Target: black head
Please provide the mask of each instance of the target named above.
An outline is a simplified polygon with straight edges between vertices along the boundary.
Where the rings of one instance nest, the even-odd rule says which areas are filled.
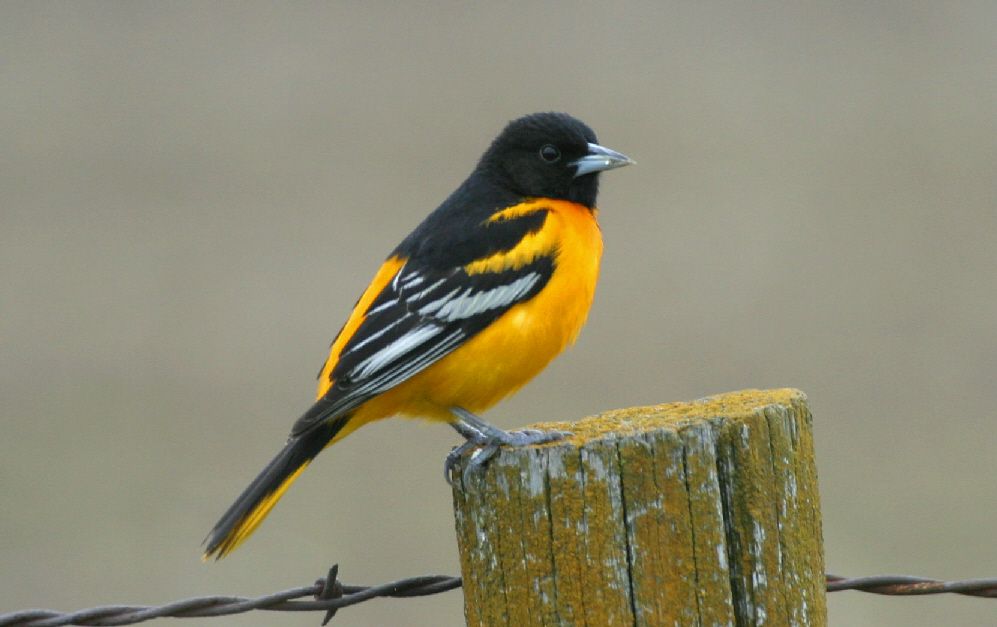
[[[494,141],[479,162],[478,170],[505,188],[523,197],[547,197],[568,200],[594,208],[598,189],[598,172],[633,163],[628,157],[597,145],[596,133],[581,121],[565,113],[535,113],[510,122]]]

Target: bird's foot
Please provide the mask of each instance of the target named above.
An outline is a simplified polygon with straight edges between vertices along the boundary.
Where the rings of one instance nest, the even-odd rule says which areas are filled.
[[[467,441],[454,448],[446,457],[444,463],[444,473],[446,481],[452,485],[454,470],[459,459],[470,450],[477,448],[464,468],[463,475],[465,480],[471,475],[476,472],[495,456],[501,446],[521,447],[557,441],[571,435],[571,432],[553,431],[543,431],[535,429],[526,429],[508,432],[493,426],[463,408],[453,408],[453,412],[459,421],[451,424]]]

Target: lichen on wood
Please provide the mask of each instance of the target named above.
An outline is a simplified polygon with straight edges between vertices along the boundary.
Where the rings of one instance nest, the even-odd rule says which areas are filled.
[[[545,423],[534,428],[569,430],[573,435],[560,442],[520,449],[505,449],[482,471],[454,483],[455,517],[464,583],[466,621],[470,625],[753,625],[772,624],[823,625],[826,621],[820,515],[810,416],[805,396],[795,389],[748,390],[695,401],[611,411],[573,423]]]

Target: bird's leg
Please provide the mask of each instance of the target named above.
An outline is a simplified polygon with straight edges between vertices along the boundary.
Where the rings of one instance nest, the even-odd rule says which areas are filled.
[[[474,414],[460,407],[454,407],[450,410],[458,419],[457,423],[452,423],[455,429],[467,439],[475,439],[479,444],[488,445],[502,445],[514,447],[526,446],[554,441],[562,439],[571,433],[556,431],[543,431],[535,429],[526,429],[507,432],[486,422]]]
[[[571,434],[559,431],[544,431],[529,429],[507,432],[486,422],[472,413],[460,407],[452,407],[451,412],[458,420],[450,425],[465,438],[465,442],[451,451],[445,459],[444,472],[447,482],[452,484],[452,471],[458,459],[469,450],[480,446],[480,450],[473,454],[464,471],[465,478],[488,462],[496,453],[500,446],[520,447],[560,440]]]

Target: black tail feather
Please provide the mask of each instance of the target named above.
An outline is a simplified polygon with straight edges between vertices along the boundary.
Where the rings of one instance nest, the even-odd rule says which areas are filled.
[[[310,430],[290,438],[284,447],[242,493],[222,516],[205,539],[205,558],[221,558],[238,546],[255,528],[287,487],[285,483],[300,469],[318,455],[344,426],[349,417],[345,416],[316,426]],[[261,507],[266,507],[264,511],[254,516]]]

